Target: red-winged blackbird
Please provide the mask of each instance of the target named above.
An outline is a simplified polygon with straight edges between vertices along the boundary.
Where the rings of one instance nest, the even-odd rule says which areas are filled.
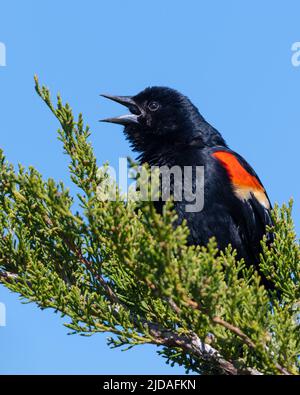
[[[102,95],[124,105],[130,110],[130,114],[102,120],[108,122],[120,124],[125,126],[124,132],[134,151],[138,151],[140,163],[147,163],[152,166],[194,166],[204,166],[204,208],[199,212],[187,212],[183,207],[187,201],[175,202],[175,207],[180,221],[186,219],[190,234],[188,243],[204,245],[215,235],[219,248],[223,249],[230,243],[237,252],[239,258],[244,258],[247,264],[258,265],[261,248],[260,242],[266,231],[266,225],[272,225],[270,213],[271,205],[266,192],[260,180],[249,164],[239,155],[230,149],[219,132],[206,121],[187,97],[172,89],[164,87],[150,87],[135,96],[120,96]],[[272,234],[266,234],[270,243],[272,240]],[[264,284],[268,285],[265,279]]]

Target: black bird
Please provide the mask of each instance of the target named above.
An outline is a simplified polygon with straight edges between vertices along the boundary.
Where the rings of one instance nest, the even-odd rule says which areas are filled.
[[[134,151],[139,153],[140,164],[147,163],[152,166],[178,166],[182,168],[186,166],[204,166],[204,205],[202,210],[197,212],[189,212],[185,211],[186,201],[175,202],[175,207],[180,221],[186,219],[190,234],[188,243],[204,245],[215,235],[219,249],[224,249],[229,243],[237,250],[238,258],[243,258],[248,265],[258,265],[261,248],[260,242],[266,231],[266,225],[272,225],[270,213],[271,205],[266,192],[259,178],[250,165],[238,154],[230,149],[219,132],[207,122],[188,98],[177,91],[166,87],[149,87],[135,96],[121,96],[101,95],[128,107],[130,114],[103,120],[104,121],[125,125],[124,132]],[[272,242],[272,234],[267,233],[268,242]],[[262,280],[269,288],[267,280]]]

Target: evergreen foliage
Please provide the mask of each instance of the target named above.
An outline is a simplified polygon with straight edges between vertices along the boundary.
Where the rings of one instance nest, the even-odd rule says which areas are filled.
[[[258,273],[235,259],[235,254],[230,247],[223,253],[219,254],[214,240],[204,247],[186,246],[188,230],[184,224],[174,229],[175,214],[169,201],[162,215],[157,214],[151,202],[125,201],[118,192],[116,201],[100,200],[98,195],[109,180],[106,172],[98,171],[96,159],[89,141],[90,130],[84,123],[81,113],[75,121],[71,108],[58,97],[56,107],[52,103],[48,89],[40,86],[36,77],[36,91],[60,122],[59,137],[70,160],[69,169],[72,180],[80,192],[73,198],[66,186],[51,179],[45,180],[35,168],[24,169],[20,164],[17,170],[7,162],[1,150],[0,159],[0,282],[26,300],[34,302],[42,308],[51,308],[68,317],[66,325],[72,332],[88,335],[98,332],[110,332],[112,336],[109,341],[110,346],[127,348],[146,343],[161,346],[158,351],[169,364],[181,364],[189,371],[205,374],[298,374],[300,347],[299,314],[300,247],[295,233],[291,214],[292,204],[273,209],[275,241],[270,249],[263,240],[263,253],[261,259],[261,270],[274,285],[274,292],[267,292],[261,284]]]

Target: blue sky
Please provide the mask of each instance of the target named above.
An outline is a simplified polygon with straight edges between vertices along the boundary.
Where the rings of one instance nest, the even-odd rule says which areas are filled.
[[[15,164],[33,165],[46,177],[53,177],[71,186],[67,170],[67,160],[56,137],[57,122],[33,91],[33,74],[38,73],[41,82],[49,86],[54,95],[59,91],[76,113],[82,111],[85,119],[93,131],[91,138],[100,164],[107,160],[116,167],[119,157],[132,155],[119,126],[98,123],[98,119],[118,113],[120,107],[99,97],[101,92],[125,95],[134,94],[149,85],[166,85],[177,89],[189,96],[208,120],[221,131],[231,148],[243,155],[259,174],[273,202],[284,203],[293,195],[295,201],[294,216],[298,235],[300,228],[299,144],[300,140],[299,102],[300,67],[293,67],[291,45],[300,40],[299,18],[300,12],[300,1],[234,1],[164,0],[140,1],[136,0],[76,1],[0,0],[0,42],[5,43],[7,54],[7,67],[0,67],[0,147],[4,149],[7,159]],[[49,311],[40,311],[33,304],[22,305],[17,296],[0,286],[0,302],[5,303],[7,311],[7,327],[0,327],[0,373],[81,373],[124,374],[184,373],[183,368],[169,368],[155,352],[155,347],[145,346],[125,352],[109,349],[105,344],[106,334],[91,337],[69,336],[61,318]]]

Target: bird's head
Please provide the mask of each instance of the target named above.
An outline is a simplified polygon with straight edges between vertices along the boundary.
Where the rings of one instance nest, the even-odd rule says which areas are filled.
[[[151,145],[155,144],[172,145],[178,143],[186,144],[197,141],[198,146],[210,145],[211,142],[216,145],[212,140],[217,137],[225,143],[218,132],[209,125],[200,114],[198,110],[186,96],[173,89],[165,87],[151,87],[146,89],[134,96],[115,96],[104,94],[103,96],[126,106],[129,110],[129,114],[111,118],[104,119],[103,121],[124,125],[124,132],[135,150],[142,152]]]

